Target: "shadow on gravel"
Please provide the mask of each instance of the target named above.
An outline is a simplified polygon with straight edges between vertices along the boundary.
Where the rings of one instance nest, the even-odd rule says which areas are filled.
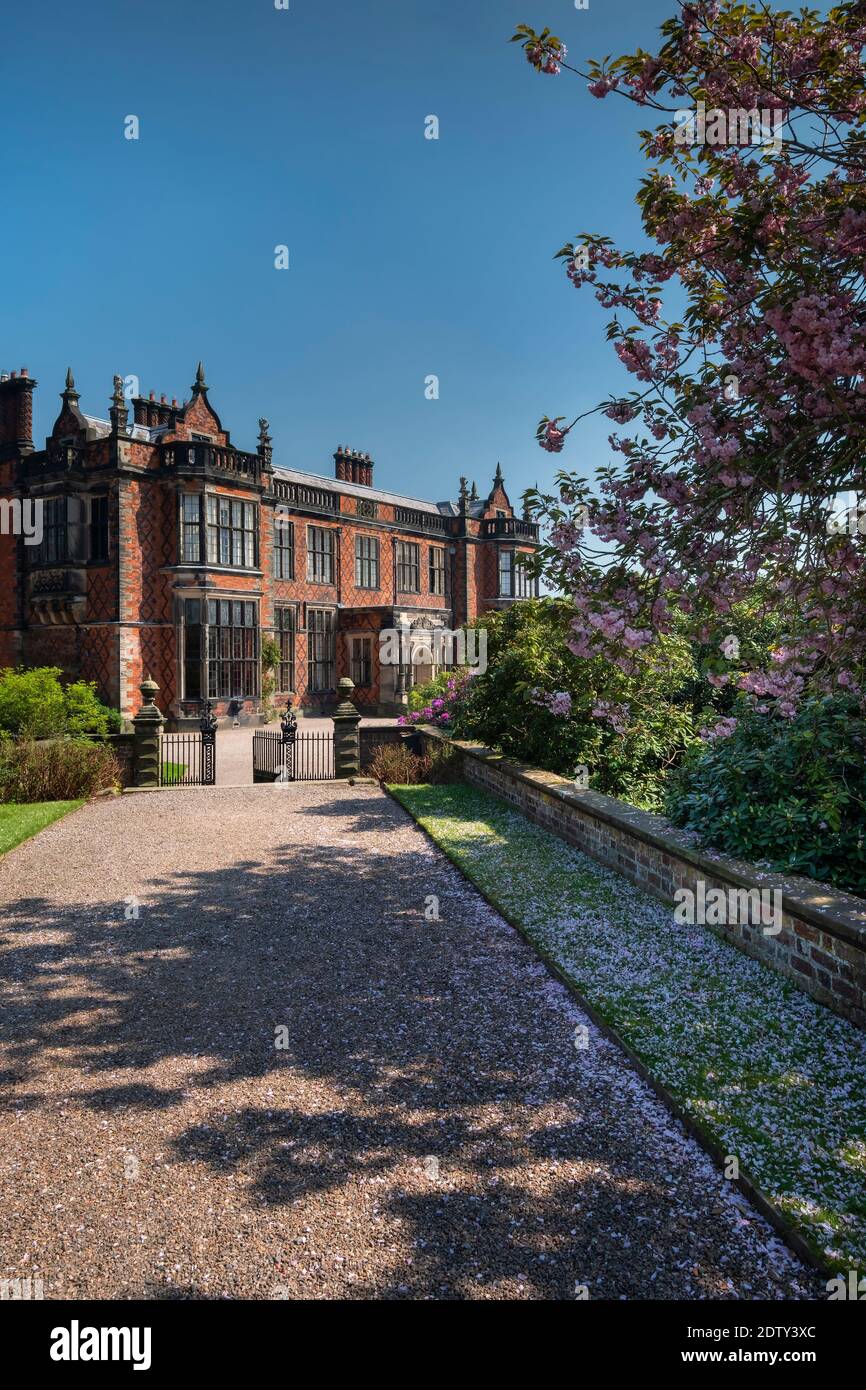
[[[178,872],[143,886],[148,898],[128,919],[129,902],[50,904],[36,896],[17,902],[0,929],[5,981],[0,1028],[12,1106],[19,1111],[41,1103],[40,1080],[48,1050],[71,1102],[120,1116],[133,1111],[165,1111],[173,1162],[240,1176],[254,1208],[280,1208],[316,1193],[327,1193],[373,1183],[377,1203],[366,1239],[402,1237],[386,1283],[339,1287],[353,1297],[460,1297],[507,1280],[538,1297],[572,1298],[578,1281],[604,1296],[678,1297],[691,1288],[718,1298],[732,1275],[730,1217],[701,1211],[699,1235],[684,1222],[677,1173],[663,1172],[642,1138],[650,1124],[606,1072],[592,1080],[572,1041],[573,1022],[525,944],[513,932],[477,925],[486,911],[437,854],[392,852],[386,832],[402,822],[391,803],[360,796],[291,812],[282,844],[266,865],[250,860],[213,872]],[[262,1101],[227,1115],[224,1101],[205,1124],[183,1128],[183,1097],[239,1080],[245,1101],[259,1078]],[[337,848],[291,844],[292,818],[333,815],[368,833]],[[181,1091],[117,1077],[165,1058],[190,1060]],[[311,1112],[284,1104],[294,1075],[322,1080],[325,1108]],[[589,1164],[578,1184],[557,1170],[563,1161]],[[655,1283],[644,1245],[665,1246]],[[423,910],[430,894],[438,895],[440,920],[428,921]],[[194,1288],[167,1297],[208,1297]],[[274,1047],[277,1028],[284,1028],[285,1048]]]

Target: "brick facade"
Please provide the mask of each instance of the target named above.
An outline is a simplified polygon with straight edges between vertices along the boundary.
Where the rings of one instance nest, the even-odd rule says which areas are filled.
[[[520,560],[537,546],[536,525],[514,514],[499,466],[487,498],[461,479],[458,500],[433,503],[375,489],[371,457],[338,447],[333,478],[279,467],[265,420],[261,419],[256,453],[236,449],[211,403],[201,364],[188,401],[125,396],[117,377],[107,420],[82,413],[71,372],[61,395],[61,409],[43,450],[36,449],[31,435],[34,381],[24,370],[0,376],[0,666],[50,664],[96,682],[104,700],[130,717],[139,709],[139,683],[149,674],[160,686],[160,706],[173,723],[195,718],[201,698],[210,698],[218,715],[257,719],[261,706],[260,643],[264,635],[277,637],[286,658],[278,676],[276,702],[318,712],[334,705],[339,677],[354,677],[357,703],[369,712],[396,710],[408,680],[429,676],[429,668],[403,669],[380,665],[379,633],[385,628],[455,629],[487,609],[507,605],[535,588],[520,572]],[[43,502],[43,541],[31,546],[2,522],[15,499]]]

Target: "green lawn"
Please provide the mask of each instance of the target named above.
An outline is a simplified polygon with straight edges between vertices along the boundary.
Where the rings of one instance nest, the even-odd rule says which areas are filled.
[[[165,762],[161,765],[160,774],[160,784],[164,786],[182,784],[187,771],[187,765],[181,763]]]
[[[830,1266],[866,1272],[866,1035],[706,928],[677,926],[672,910],[483,792],[462,785],[393,787],[394,794],[457,865],[575,986],[724,1154],[735,1156],[757,1186]]]
[[[31,836],[36,834],[54,821],[83,804],[81,800],[42,802],[28,804],[0,803],[0,854],[4,853]]]

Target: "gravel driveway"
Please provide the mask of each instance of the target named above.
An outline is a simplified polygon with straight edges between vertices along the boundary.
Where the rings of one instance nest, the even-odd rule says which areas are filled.
[[[526,946],[387,797],[371,787],[302,785],[167,791],[93,803],[0,860],[3,1106],[0,1115],[0,1278],[42,1276],[46,1297],[171,1298],[574,1298],[584,1285],[589,1298],[816,1297],[824,1283],[798,1264],[722,1178]],[[575,1046],[578,1026],[587,1025],[587,1047]]]

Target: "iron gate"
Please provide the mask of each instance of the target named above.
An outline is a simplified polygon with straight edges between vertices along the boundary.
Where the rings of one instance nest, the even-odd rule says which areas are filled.
[[[159,763],[159,782],[161,786],[215,786],[216,774],[216,737],[217,721],[208,702],[202,702],[199,733],[178,733],[162,734],[160,740]]]
[[[253,734],[253,783],[329,780],[334,779],[334,766],[333,733],[328,731],[298,731],[296,716],[288,710],[281,720],[281,731],[259,730]]]

